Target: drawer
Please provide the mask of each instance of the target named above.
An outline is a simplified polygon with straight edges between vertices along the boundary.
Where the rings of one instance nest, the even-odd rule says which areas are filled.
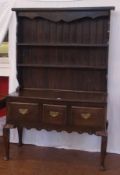
[[[28,123],[33,122],[35,123],[36,121],[40,121],[39,108],[39,104],[35,103],[25,103],[19,102],[21,103],[17,102],[9,102],[7,105],[7,110],[8,108],[7,113],[8,121],[16,123],[26,122]]]
[[[52,105],[44,104],[43,107],[43,122],[49,124],[61,125],[65,125],[66,121],[66,106],[62,105]]]
[[[99,131],[99,129],[103,129],[105,128],[106,120],[106,109],[104,108],[88,107],[72,107],[72,125],[80,127],[84,129],[84,128],[91,129],[97,129],[97,127]]]

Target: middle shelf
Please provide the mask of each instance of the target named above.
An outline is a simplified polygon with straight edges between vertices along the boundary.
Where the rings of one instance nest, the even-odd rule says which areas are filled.
[[[16,46],[26,46],[41,47],[104,47],[102,48],[107,47],[108,47],[108,44],[106,43],[101,43],[103,44],[99,43],[94,44],[96,43],[93,44],[91,43],[86,44],[82,43],[36,43],[24,42],[26,43],[22,42],[23,43],[20,42],[16,44],[18,45]]]
[[[62,65],[48,64],[19,64],[16,66],[20,67],[31,68],[56,68],[69,69],[69,68],[72,69],[90,69],[97,70],[95,69],[100,70],[104,70],[108,69],[104,66],[101,66],[97,67],[99,66],[94,66],[80,65]]]

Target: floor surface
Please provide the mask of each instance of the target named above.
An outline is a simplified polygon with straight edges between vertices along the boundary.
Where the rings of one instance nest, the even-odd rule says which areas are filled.
[[[16,144],[11,144],[10,147],[10,159],[9,161],[5,161],[3,160],[4,150],[2,138],[1,136],[0,141],[0,175],[104,175],[120,175],[120,155],[114,154],[107,154],[106,161],[106,166],[107,170],[103,172],[99,170],[99,153],[92,153],[81,151],[72,150],[58,149],[53,148],[39,147],[31,145],[24,145],[20,147]]]

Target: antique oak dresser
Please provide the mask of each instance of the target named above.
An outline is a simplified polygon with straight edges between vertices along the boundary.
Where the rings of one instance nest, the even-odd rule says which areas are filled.
[[[76,131],[80,133],[85,132],[91,134],[95,134],[102,137],[101,144],[101,156],[100,165],[104,170],[104,161],[106,153],[107,139],[107,122],[106,118],[107,96],[107,77],[108,57],[110,13],[114,7],[94,7],[88,8],[49,8],[33,9],[23,8],[25,9],[17,8],[12,9],[16,12],[18,21],[17,30],[17,78],[20,86],[17,88],[15,93],[9,95],[6,102],[7,106],[7,120],[3,130],[5,150],[5,160],[9,159],[9,129],[17,127],[19,138],[19,145],[22,145],[22,132],[23,128],[31,128],[62,131],[63,130],[69,132]]]

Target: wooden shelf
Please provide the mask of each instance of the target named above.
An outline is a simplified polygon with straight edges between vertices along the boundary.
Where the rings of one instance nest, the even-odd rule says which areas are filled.
[[[86,44],[72,43],[17,43],[17,46],[26,46],[30,47],[28,46],[37,47],[108,47],[108,44]]]
[[[102,70],[106,70],[107,68],[103,66],[100,67],[99,65],[99,67],[93,66],[77,65],[57,65],[53,64],[55,65],[45,64],[19,64],[16,66],[20,67],[31,68],[57,68],[70,69],[68,68],[73,69],[90,69],[97,70],[95,69]]]

